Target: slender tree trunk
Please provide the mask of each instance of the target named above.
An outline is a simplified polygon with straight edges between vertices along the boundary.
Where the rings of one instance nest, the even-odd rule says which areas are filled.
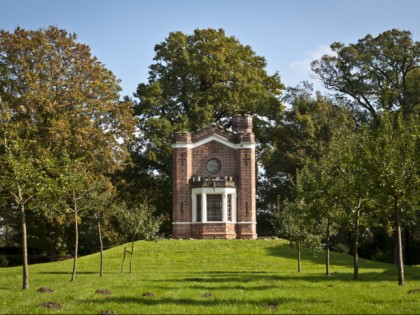
[[[75,221],[75,245],[74,254],[73,269],[72,274],[71,281],[75,281],[76,275],[77,260],[78,252],[78,224],[77,215],[77,211],[75,211],[74,219]]]
[[[133,261],[134,247],[134,241],[133,239],[131,248],[130,263],[130,275],[132,272],[132,265]]]
[[[121,273],[125,272],[124,271],[124,267],[126,255],[127,249],[126,251],[126,247],[124,247],[124,253],[122,263]]]
[[[330,256],[329,248],[330,246],[330,224],[329,221],[327,225],[326,236],[326,250],[325,254],[326,264],[326,275],[329,276],[330,276]]]
[[[359,233],[359,228],[360,222],[359,213],[359,209],[357,209],[355,213],[354,229],[353,234],[353,253],[354,271],[353,280],[357,280],[359,276],[359,260],[358,253]]]
[[[298,241],[297,245],[298,253],[298,271],[300,274],[301,270],[301,245]]]
[[[402,239],[401,226],[400,217],[400,213],[398,205],[398,197],[394,197],[394,205],[395,217],[396,233],[397,239],[397,243],[398,263],[397,261],[398,269],[398,284],[402,286],[405,283],[404,278],[404,269],[403,260]]]
[[[27,290],[25,289],[29,289],[29,280],[28,261],[28,257],[27,236],[26,221],[25,210],[25,206],[22,202],[20,205],[21,218],[22,234],[22,246],[23,268],[23,285],[22,289]],[[21,194],[20,187],[18,187],[20,198]]]
[[[99,219],[99,216],[98,219],[98,230],[100,246],[100,275],[102,278],[103,274],[103,244],[101,231],[101,227]]]

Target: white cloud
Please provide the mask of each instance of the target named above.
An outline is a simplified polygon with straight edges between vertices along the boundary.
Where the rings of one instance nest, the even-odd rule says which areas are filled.
[[[289,67],[292,76],[296,84],[303,81],[308,81],[314,84],[315,89],[320,89],[320,82],[316,80],[310,66],[312,61],[319,59],[326,54],[330,55],[334,54],[328,45],[319,45],[315,50],[306,52],[303,59],[297,60],[292,62]]]

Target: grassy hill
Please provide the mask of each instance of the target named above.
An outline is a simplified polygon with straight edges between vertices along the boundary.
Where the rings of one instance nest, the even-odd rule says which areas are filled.
[[[77,313],[156,314],[196,314],[311,313],[399,313],[420,313],[420,267],[406,267],[406,286],[397,286],[396,266],[364,260],[360,262],[360,281],[352,281],[352,257],[332,252],[331,261],[332,276],[326,278],[322,254],[315,257],[309,252],[303,251],[302,272],[298,274],[295,254],[285,240],[236,240],[232,241],[216,240],[166,240],[158,242],[136,241],[132,275],[128,273],[128,258],[125,267],[125,272],[121,275],[121,267],[124,245],[105,251],[105,277],[99,277],[99,254],[82,257],[78,260],[78,271],[76,281],[71,283],[72,260],[29,266],[30,276],[30,290],[21,291],[22,279],[22,267],[0,268],[0,310],[1,314],[32,313]],[[37,292],[40,287],[55,290],[49,293]],[[107,294],[94,292],[97,290],[108,290]]]

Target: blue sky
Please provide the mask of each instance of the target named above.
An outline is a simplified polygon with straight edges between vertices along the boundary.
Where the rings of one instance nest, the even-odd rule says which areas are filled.
[[[354,43],[368,34],[376,35],[392,28],[412,31],[414,41],[420,39],[420,0],[284,0],[120,0],[1,0],[0,5],[0,28],[12,31],[18,26],[27,29],[39,29],[53,25],[78,35],[79,42],[89,45],[93,54],[122,81],[123,95],[132,96],[138,84],[147,82],[149,67],[153,61],[155,45],[165,40],[170,32],[181,31],[190,35],[196,28],[223,28],[228,36],[235,36],[243,45],[250,45],[257,55],[263,56],[267,62],[267,71],[270,75],[278,71],[284,84],[288,86],[295,86],[302,80],[312,80],[308,64],[327,52],[330,44],[337,41],[347,44]]]

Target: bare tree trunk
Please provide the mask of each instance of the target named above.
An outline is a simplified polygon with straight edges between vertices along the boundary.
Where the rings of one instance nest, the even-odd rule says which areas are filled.
[[[123,257],[122,266],[121,273],[125,272],[124,271],[124,267],[126,255],[127,250],[126,252],[126,247],[124,247],[124,253]]]
[[[99,216],[98,219],[98,230],[100,246],[100,275],[102,278],[103,274],[103,244],[101,231],[101,227],[99,219]]]
[[[359,228],[360,222],[359,213],[359,209],[357,209],[355,215],[354,227],[353,236],[353,253],[354,271],[353,280],[357,280],[359,276],[359,260],[358,253],[359,233]]]
[[[134,247],[134,241],[132,241],[131,251],[130,260],[130,275],[132,272],[132,265],[133,261]]]
[[[75,245],[74,254],[73,269],[72,274],[71,281],[75,281],[76,275],[77,260],[78,252],[78,224],[77,215],[77,211],[75,211],[74,219],[75,221]]]
[[[301,245],[298,241],[297,245],[298,253],[298,271],[300,274],[301,270]]]
[[[329,221],[327,225],[326,236],[326,250],[325,254],[326,264],[326,275],[329,276],[330,276],[330,254],[329,250],[330,244],[330,224]]]
[[[22,237],[22,246],[23,268],[23,285],[22,289],[27,290],[25,289],[29,289],[29,281],[28,260],[28,255],[27,238],[26,219],[25,212],[25,208],[24,204],[20,204],[21,215]],[[19,195],[21,195],[20,188],[19,186]]]
[[[398,206],[398,197],[394,197],[394,203],[395,219],[396,229],[397,243],[398,263],[397,261],[398,269],[398,284],[402,286],[405,283],[404,278],[404,268],[403,259],[402,240],[401,225],[400,216],[400,212]]]

